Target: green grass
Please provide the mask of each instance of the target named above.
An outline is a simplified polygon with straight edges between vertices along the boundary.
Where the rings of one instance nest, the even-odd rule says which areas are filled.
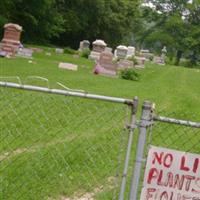
[[[0,151],[1,164],[0,169],[0,181],[2,186],[0,190],[0,197],[7,200],[20,199],[58,199],[62,196],[78,196],[87,192],[92,192],[96,189],[101,190],[96,195],[96,199],[112,199],[115,191],[114,183],[120,181],[120,177],[114,181],[109,180],[116,175],[117,166],[121,170],[123,165],[118,163],[118,155],[121,148],[121,156],[123,161],[128,134],[123,131],[125,118],[130,115],[125,105],[116,104],[84,99],[52,95],[4,88],[0,88],[1,95],[0,100],[0,130],[1,134]],[[91,93],[128,98],[139,97],[141,107],[142,102],[146,99],[156,103],[156,112],[162,115],[179,118],[200,121],[200,70],[169,66],[158,66],[147,62],[145,70],[138,70],[140,81],[131,81],[114,78],[92,75],[92,69],[95,62],[82,58],[78,59],[66,54],[56,55],[51,48],[46,48],[44,53],[34,55],[33,63],[29,63],[27,59],[20,58],[10,59],[0,58],[0,76],[19,76],[23,83],[46,86],[48,83],[25,78],[29,76],[41,76],[49,79],[50,88],[61,88],[55,83],[60,82],[69,88],[82,90]],[[154,128],[152,142],[155,145],[193,152],[200,153],[200,135],[199,130],[172,125],[158,123]],[[60,61],[78,64],[79,68],[77,72],[58,69],[58,65]],[[17,78],[9,79],[0,79],[17,82]],[[47,56],[45,52],[51,52],[52,56]],[[135,147],[137,138],[135,138],[134,147]]]
[[[166,110],[168,112],[184,110],[188,111],[192,113],[194,112],[198,114],[200,110],[199,104],[200,94],[200,89],[199,85],[200,79],[200,71],[197,69],[193,69],[171,66],[159,66],[148,63],[145,70],[138,70],[141,75],[140,81],[136,82],[101,76],[94,76],[92,73],[93,62],[83,58],[78,59],[73,57],[72,55],[57,55],[52,52],[52,56],[46,56],[45,53],[35,55],[34,60],[35,64],[30,64],[27,59],[20,58],[10,59],[0,59],[0,76],[19,76],[24,81],[27,76],[38,75],[49,79],[51,87],[56,87],[56,82],[60,82],[70,88],[81,89],[91,93],[92,93],[129,98],[133,98],[136,94],[140,99],[140,104],[145,98],[156,103],[158,111]],[[73,63],[79,65],[79,71],[75,72],[58,69],[58,64],[60,61]],[[46,87],[45,83],[42,84]]]

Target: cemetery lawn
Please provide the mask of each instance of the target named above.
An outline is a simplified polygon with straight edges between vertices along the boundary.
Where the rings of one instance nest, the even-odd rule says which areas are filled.
[[[130,81],[117,78],[113,78],[102,76],[96,76],[92,74],[92,68],[95,62],[82,58],[75,58],[71,55],[64,54],[60,55],[53,53],[54,48],[47,51],[52,53],[52,56],[46,56],[45,53],[39,53],[34,55],[33,63],[28,63],[28,59],[21,58],[9,59],[0,58],[0,76],[18,76],[21,78],[22,82],[35,84],[29,80],[25,80],[27,76],[41,76],[47,78],[49,81],[51,89],[52,88],[58,87],[57,82],[59,82],[72,89],[80,89],[90,93],[120,97],[129,98],[133,98],[134,96],[138,96],[141,104],[146,99],[156,103],[156,111],[164,111],[168,113],[174,112],[178,115],[184,110],[189,113],[198,114],[200,110],[199,102],[200,98],[200,89],[199,85],[200,81],[200,69],[193,69],[181,67],[169,66],[161,66],[149,63],[146,64],[146,69],[137,71],[141,76],[139,81]],[[79,65],[79,69],[77,72],[58,69],[58,62],[67,62]],[[13,81],[17,82],[17,79],[8,79]],[[46,86],[45,81],[42,86]]]
[[[0,125],[1,137],[0,150],[1,168],[0,166],[1,181],[3,186],[0,192],[0,196],[7,200],[16,199],[58,199],[62,196],[68,197],[74,194],[91,192],[103,185],[107,188],[96,195],[97,200],[112,199],[113,187],[106,187],[110,182],[110,178],[114,176],[116,172],[118,151],[126,113],[125,105],[115,104],[83,99],[28,92],[24,92],[17,90],[0,88],[1,96],[0,101],[1,117]],[[19,76],[24,84],[35,84],[46,87],[47,83],[25,78],[29,76],[39,76],[47,78],[51,88],[61,88],[55,83],[59,82],[69,88],[83,90],[89,93],[133,99],[134,95],[139,97],[140,107],[145,99],[156,103],[156,112],[164,116],[174,117],[196,121],[200,121],[200,70],[171,66],[159,66],[148,62],[145,69],[137,70],[140,75],[140,81],[131,81],[97,75],[93,75],[92,70],[94,62],[83,58],[75,58],[71,55],[64,54],[60,55],[54,53],[52,48],[44,50],[52,53],[48,57],[45,52],[35,54],[31,64],[28,59],[20,58],[10,59],[0,58],[0,76]],[[58,69],[58,62],[69,62],[80,66],[77,72]],[[178,134],[187,141],[187,135],[181,135],[181,128],[174,135],[170,134],[176,129],[168,128],[164,134],[168,135],[173,140]],[[191,148],[186,144],[178,143],[170,148],[185,150]],[[190,145],[199,140],[200,134],[191,138]],[[2,81],[8,80],[17,83],[17,78],[1,78]],[[163,141],[154,138],[154,144],[158,145]],[[194,146],[194,152],[200,152],[200,146]],[[69,170],[70,176],[66,174]]]

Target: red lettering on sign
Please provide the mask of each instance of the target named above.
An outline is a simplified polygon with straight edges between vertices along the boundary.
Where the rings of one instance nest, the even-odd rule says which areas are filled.
[[[190,167],[185,166],[186,159],[184,155],[181,159],[181,163],[180,170],[187,171],[191,170],[188,168]]]
[[[181,176],[178,174],[176,175],[175,176],[174,180],[174,184],[173,188],[176,189],[176,188],[180,190],[182,190],[184,181],[184,176],[179,177]]]
[[[153,155],[154,156],[153,159],[152,164],[155,164],[157,161],[159,165],[163,165],[162,164],[166,167],[168,168],[172,165],[173,159],[173,155],[169,153],[168,152],[165,156],[164,153],[165,152],[161,152],[159,155],[157,152],[154,152]]]
[[[195,185],[196,187],[192,189],[192,192],[199,193],[200,195],[200,178],[197,178],[195,182]]]
[[[151,200],[149,199],[153,197],[153,194],[150,193],[153,193],[157,190],[154,188],[149,188],[147,189],[146,200]]]
[[[150,169],[147,182],[149,183],[147,184],[151,184],[152,179],[159,177],[158,176],[158,170],[155,168],[151,168],[153,169]]]
[[[172,154],[166,154],[166,156],[164,158],[164,166],[168,168],[172,165],[173,158]]]
[[[160,200],[168,200],[168,194],[165,190],[164,193],[163,191],[160,197]]]
[[[193,176],[186,175],[184,176],[186,180],[185,190],[188,191],[190,190],[191,182],[191,181],[195,179],[195,177]]]
[[[162,152],[158,155],[157,151],[156,153],[155,151],[153,154],[154,156],[154,160],[153,158],[152,164],[155,164],[156,160],[161,166],[162,162],[162,158],[164,154],[164,152]]]
[[[193,171],[195,174],[197,171],[198,167],[200,164],[200,159],[196,158],[194,162]]]

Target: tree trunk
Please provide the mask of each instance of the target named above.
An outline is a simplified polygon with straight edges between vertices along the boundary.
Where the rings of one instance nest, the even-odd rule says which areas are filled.
[[[193,51],[193,53],[190,58],[190,62],[191,66],[192,67],[196,65],[197,65],[197,55],[196,57],[197,52],[195,51]]]
[[[180,60],[182,56],[183,52],[184,51],[178,50],[176,56],[176,60],[175,65],[178,66],[179,66]]]

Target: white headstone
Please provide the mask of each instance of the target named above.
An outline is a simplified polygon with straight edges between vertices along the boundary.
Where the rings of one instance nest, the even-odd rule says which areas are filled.
[[[112,53],[112,48],[108,47],[106,47],[104,51],[107,52]]]
[[[116,54],[118,58],[122,59],[126,58],[128,49],[127,47],[123,45],[119,45],[117,48],[117,50]]]
[[[32,49],[24,48],[19,48],[17,52],[16,56],[20,57],[29,58],[29,59],[32,58],[33,50]]]
[[[55,51],[57,54],[63,54],[64,53],[64,49],[58,48],[56,48]]]
[[[125,57],[129,58],[133,56],[135,56],[135,47],[129,46],[128,47],[127,56]]]
[[[76,71],[78,70],[78,66],[74,64],[69,63],[65,63],[61,62],[60,64],[59,62],[59,68],[64,69]]]
[[[98,60],[100,56],[100,55],[105,49],[107,45],[103,40],[98,40],[100,39],[96,40],[91,44],[93,44],[93,48],[90,54],[89,59]]]

